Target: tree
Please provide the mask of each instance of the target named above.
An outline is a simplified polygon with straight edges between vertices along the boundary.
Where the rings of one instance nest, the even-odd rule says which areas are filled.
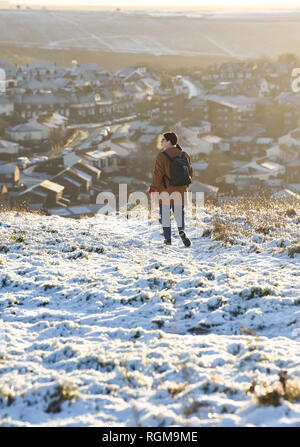
[[[288,63],[293,62],[297,65],[299,66],[300,60],[299,62],[299,58],[294,54],[290,53],[285,53],[280,55],[279,54],[277,61],[279,62]]]
[[[173,84],[171,75],[164,73],[163,73],[161,77],[160,86],[162,90],[168,89],[168,88],[172,89],[173,88]]]
[[[216,182],[216,178],[220,177],[227,173],[229,170],[233,169],[233,165],[228,153],[220,151],[215,147],[208,156],[208,166],[204,173],[204,177],[203,181],[214,184]]]
[[[50,133],[49,138],[49,139],[53,144],[53,150],[58,152],[63,145],[64,143],[64,133],[61,129],[53,128]]]

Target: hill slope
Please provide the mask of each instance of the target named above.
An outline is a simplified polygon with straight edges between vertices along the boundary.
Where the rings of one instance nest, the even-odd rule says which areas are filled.
[[[0,213],[0,309],[1,315],[0,344],[0,423],[4,426],[203,426],[300,426],[300,272],[298,248],[299,234],[299,209],[288,210],[283,206],[273,210],[237,209],[235,215],[230,209],[209,207],[201,212],[201,221],[205,227],[203,235],[188,220],[187,231],[194,241],[191,248],[185,248],[175,233],[172,247],[162,247],[159,222],[140,218],[126,220],[121,216],[98,216],[76,220],[11,211]]]

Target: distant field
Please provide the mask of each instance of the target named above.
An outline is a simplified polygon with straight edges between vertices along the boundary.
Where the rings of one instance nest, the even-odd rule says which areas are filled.
[[[97,62],[109,69],[116,69],[122,66],[142,62],[154,63],[166,69],[184,66],[193,67],[202,67],[217,61],[235,60],[265,56],[275,58],[284,53],[293,53],[300,58],[300,16],[268,15],[264,17],[215,17],[211,18],[178,16],[153,16],[145,14],[128,14],[110,11],[86,11],[0,10],[0,35],[1,57],[16,63],[44,58],[63,64],[69,65],[74,57],[83,62]]]
[[[125,66],[143,65],[147,64],[155,69],[167,70],[168,71],[186,69],[186,68],[195,69],[201,69],[213,64],[235,60],[235,58],[223,56],[166,56],[157,56],[141,53],[116,53],[96,51],[89,51],[77,49],[71,50],[54,50],[35,48],[24,48],[20,46],[11,45],[7,46],[0,45],[0,52],[1,58],[12,64],[23,65],[33,61],[46,60],[64,66],[71,66],[72,60],[76,59],[81,63],[97,63],[101,66],[111,71],[115,71]]]

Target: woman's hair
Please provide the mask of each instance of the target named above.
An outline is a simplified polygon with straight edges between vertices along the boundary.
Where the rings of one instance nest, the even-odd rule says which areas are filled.
[[[171,142],[172,144],[173,145],[182,150],[182,147],[177,143],[178,139],[178,137],[176,133],[174,132],[167,132],[163,134],[163,135],[166,140]]]

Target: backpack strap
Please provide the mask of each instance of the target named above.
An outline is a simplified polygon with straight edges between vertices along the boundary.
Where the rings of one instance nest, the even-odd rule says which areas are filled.
[[[163,182],[165,188],[167,188],[165,177],[169,180],[170,183],[170,178],[166,175],[164,174],[162,178]],[[172,158],[164,151],[161,153],[164,155],[172,162]]]
[[[171,162],[172,160],[172,158],[164,151],[161,153],[166,156]]]

